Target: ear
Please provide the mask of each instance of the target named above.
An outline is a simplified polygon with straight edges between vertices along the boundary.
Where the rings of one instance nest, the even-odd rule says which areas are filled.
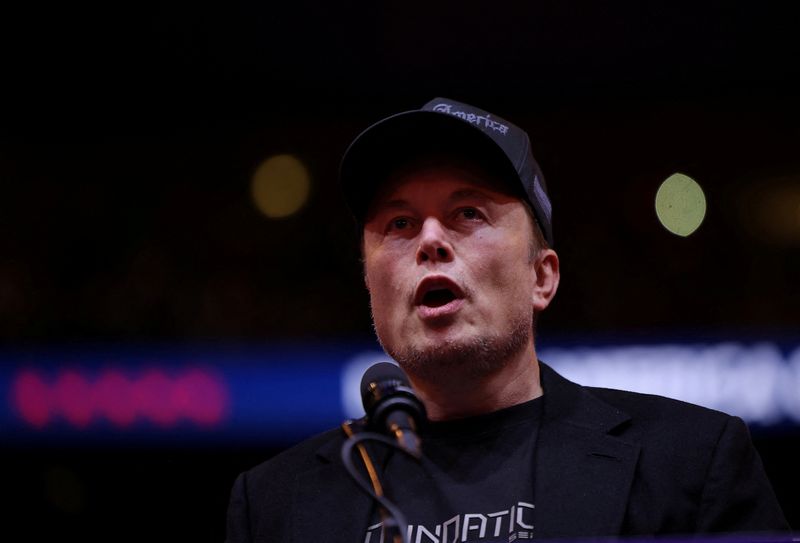
[[[535,314],[542,311],[548,306],[555,295],[560,281],[559,260],[556,252],[551,249],[542,249],[531,264],[535,267],[535,281],[532,301]]]
[[[365,243],[365,235],[362,229],[360,244],[360,261],[361,265],[362,275],[366,289],[369,291],[369,282],[367,274],[366,264]]]

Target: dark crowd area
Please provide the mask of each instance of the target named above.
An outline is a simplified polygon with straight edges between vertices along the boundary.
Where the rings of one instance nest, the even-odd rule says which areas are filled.
[[[128,345],[201,342],[346,341],[373,337],[360,261],[358,235],[337,188],[337,167],[348,143],[371,122],[439,96],[476,104],[526,128],[553,200],[555,246],[561,259],[562,282],[556,299],[538,324],[538,335],[576,342],[590,338],[639,339],[651,337],[800,340],[800,82],[797,9],[791,5],[717,1],[683,5],[672,2],[444,2],[300,2],[235,2],[213,5],[144,2],[93,6],[11,3],[0,20],[3,93],[0,126],[0,345],[7,349],[92,343]],[[9,443],[2,446],[5,511],[23,541],[221,541],[228,495],[236,474],[277,453],[285,444],[176,447],[60,444],[38,447]],[[276,154],[291,154],[304,164],[311,179],[307,203],[287,219],[268,219],[254,205],[250,181],[261,162]],[[800,527],[799,425],[754,433],[755,441],[790,524]],[[656,218],[654,200],[661,182],[676,171],[692,177],[704,190],[708,211],[698,231],[685,238],[669,233]]]

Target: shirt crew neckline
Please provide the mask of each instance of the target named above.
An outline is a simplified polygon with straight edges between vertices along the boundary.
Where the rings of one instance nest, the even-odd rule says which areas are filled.
[[[498,432],[521,423],[536,421],[541,418],[543,411],[543,395],[531,400],[492,412],[459,419],[440,421],[429,421],[419,434],[425,439],[439,439],[462,438],[467,439],[492,433]]]

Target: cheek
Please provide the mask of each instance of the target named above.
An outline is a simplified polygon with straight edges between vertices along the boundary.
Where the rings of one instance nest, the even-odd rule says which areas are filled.
[[[493,302],[500,302],[517,303],[527,299],[528,292],[532,289],[533,281],[531,274],[531,268],[528,258],[527,246],[523,247],[517,243],[513,244],[502,244],[493,245],[491,249],[485,248],[480,253],[483,257],[473,262],[471,269],[471,274],[475,285],[486,289]]]
[[[398,239],[368,245],[364,253],[364,267],[370,290],[375,292],[390,295],[407,282],[408,278],[414,267],[414,257],[413,244],[410,240]]]
[[[397,263],[388,258],[383,257],[370,260],[365,264],[365,274],[371,300],[373,311],[376,315],[383,315],[390,311],[392,307],[396,306],[400,292],[398,287],[401,282],[399,281]]]

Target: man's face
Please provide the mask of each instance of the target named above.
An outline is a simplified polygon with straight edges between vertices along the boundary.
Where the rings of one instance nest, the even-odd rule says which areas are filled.
[[[372,203],[364,229],[364,260],[375,328],[383,347],[411,374],[432,379],[443,376],[445,370],[455,367],[471,373],[484,374],[493,370],[513,353],[533,345],[532,328],[536,260],[532,254],[533,235],[530,216],[519,199],[501,192],[479,175],[455,166],[437,166],[417,169],[396,177]]]

